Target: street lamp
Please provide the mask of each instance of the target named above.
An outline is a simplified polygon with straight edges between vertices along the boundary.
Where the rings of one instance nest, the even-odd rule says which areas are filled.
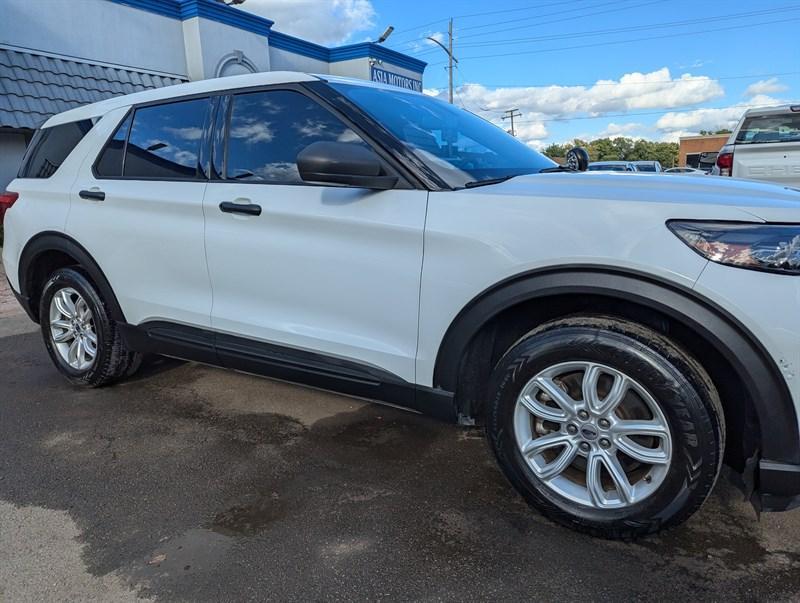
[[[390,35],[391,35],[394,30],[394,27],[390,25],[378,39],[375,43],[380,44],[381,44],[386,41]]]
[[[436,39],[430,36],[426,38],[433,42],[443,49],[447,53],[448,57],[449,87],[449,103],[453,105],[453,62],[458,63],[458,60],[453,55],[453,21],[451,17],[449,21],[448,36],[448,46],[446,46]]]

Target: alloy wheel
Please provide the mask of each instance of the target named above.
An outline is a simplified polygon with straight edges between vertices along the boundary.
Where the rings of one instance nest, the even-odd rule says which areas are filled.
[[[94,364],[97,353],[98,338],[93,316],[91,310],[84,299],[75,289],[69,287],[58,290],[50,301],[49,317],[50,334],[53,345],[63,360],[72,368],[79,371],[87,370]]]
[[[637,504],[655,492],[668,474],[672,456],[671,435],[669,425],[657,402],[641,384],[616,369],[602,364],[582,361],[553,365],[540,372],[525,385],[518,396],[514,412],[514,431],[518,448],[529,468],[551,490],[575,502],[597,509],[618,509]]]

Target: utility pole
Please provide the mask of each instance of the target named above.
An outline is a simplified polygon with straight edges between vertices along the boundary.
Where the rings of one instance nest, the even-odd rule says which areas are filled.
[[[448,45],[446,46],[434,38],[429,36],[427,39],[433,42],[442,48],[448,54],[449,90],[449,103],[453,105],[453,75],[454,63],[457,65],[458,61],[453,54],[453,19],[449,18],[448,37]]]
[[[511,109],[507,110],[503,113],[502,120],[510,119],[511,127],[510,132],[512,136],[516,136],[515,130],[514,119],[515,117],[519,117],[522,115],[516,107]]]
[[[449,79],[449,103],[453,105],[453,33],[453,19],[450,17],[448,31],[448,57],[449,61],[448,65]]]

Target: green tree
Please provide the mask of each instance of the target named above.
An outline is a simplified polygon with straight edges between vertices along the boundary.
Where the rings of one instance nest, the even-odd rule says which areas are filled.
[[[543,154],[552,158],[563,158],[566,154],[569,149],[569,145],[563,144],[552,143],[543,149]]]

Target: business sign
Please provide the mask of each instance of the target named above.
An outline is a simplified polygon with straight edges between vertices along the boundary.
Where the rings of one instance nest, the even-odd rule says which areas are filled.
[[[422,92],[422,81],[420,80],[401,75],[373,66],[371,68],[371,80],[377,82],[411,90],[418,92]]]

